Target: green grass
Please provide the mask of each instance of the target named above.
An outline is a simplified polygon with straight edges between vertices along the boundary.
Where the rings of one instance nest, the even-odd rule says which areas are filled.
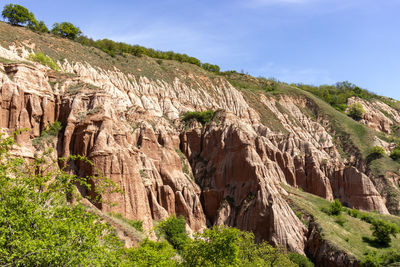
[[[109,213],[108,215],[115,219],[117,219],[120,223],[123,222],[123,223],[128,225],[134,228],[138,231],[142,233],[143,233],[143,226],[142,224],[143,222],[139,220],[131,220],[124,218],[121,214],[117,213]]]
[[[372,237],[371,224],[365,222],[357,218],[350,217],[345,211],[341,215],[345,222],[342,226],[336,222],[336,217],[327,214],[320,210],[329,206],[330,202],[324,199],[308,193],[303,192],[294,188],[287,186],[283,186],[289,193],[288,197],[292,207],[297,212],[301,212],[312,216],[317,224],[321,227],[321,237],[340,250],[344,251],[360,260],[366,251],[376,251],[381,254],[389,251],[392,249],[400,250],[400,235],[392,239],[391,247],[385,248],[376,248],[367,242],[363,241],[363,237]],[[366,214],[368,214],[377,219],[382,219],[397,224],[400,228],[400,217],[389,215],[385,215],[369,212]]]
[[[60,68],[55,61],[51,57],[47,56],[40,52],[38,52],[30,54],[28,58],[33,61],[37,62],[41,64],[49,67],[53,70],[57,71],[61,69]]]

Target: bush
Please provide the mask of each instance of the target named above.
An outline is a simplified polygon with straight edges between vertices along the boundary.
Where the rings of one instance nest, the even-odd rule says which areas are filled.
[[[172,216],[163,221],[157,226],[156,231],[157,231],[159,236],[161,235],[165,237],[168,242],[176,249],[181,252],[185,246],[186,245],[189,238],[186,232],[186,222],[183,216],[178,217]]]
[[[365,112],[364,108],[363,107],[360,103],[355,103],[349,106],[348,115],[355,120],[359,120],[362,119],[363,115]]]
[[[340,215],[343,209],[341,202],[337,199],[335,199],[330,205],[329,207],[323,207],[321,210],[326,213],[330,215],[336,216]]]
[[[15,4],[9,4],[4,6],[2,13],[3,18],[5,18],[12,25],[22,25],[26,23],[34,24],[36,21],[35,17],[34,17],[33,13],[29,12],[29,10],[22,6]]]
[[[208,110],[206,111],[198,112],[200,111],[191,112],[186,112],[182,120],[186,122],[186,123],[191,121],[194,120],[198,121],[199,122],[203,125],[210,122],[213,118],[215,112],[212,110]]]
[[[74,40],[78,38],[82,33],[79,28],[73,25],[72,23],[68,22],[64,22],[60,23],[55,23],[52,28],[51,33],[57,35],[62,36],[62,37]]]
[[[348,209],[347,212],[349,215],[355,218],[360,218],[361,214],[360,211],[354,208],[352,209]]]
[[[176,253],[172,247],[166,241],[162,241],[156,242],[147,239],[140,243],[139,249],[132,248],[128,250],[127,254],[132,263],[133,264],[129,266],[157,266],[163,267],[176,266],[178,265],[176,261],[174,261],[173,257],[176,256]]]
[[[371,224],[375,221],[375,218],[374,218],[370,215],[366,213],[361,213],[361,217],[360,218],[361,220]]]
[[[398,148],[397,148],[391,152],[390,157],[391,158],[396,161],[400,161],[400,149]]]
[[[288,256],[291,261],[295,263],[300,267],[312,267],[315,265],[305,256],[297,253],[291,252],[292,253],[288,253]]]
[[[387,222],[383,220],[374,220],[372,223],[371,230],[373,231],[372,235],[376,238],[376,242],[377,242],[385,246],[389,245],[391,241],[391,236],[395,237],[398,232],[399,234],[399,228],[395,224]]]
[[[39,156],[32,160],[27,160],[18,157],[9,155],[8,151],[15,143],[12,138],[0,139],[0,194],[1,198],[0,213],[0,261],[2,265],[9,266],[88,266],[119,265],[123,259],[123,245],[114,234],[114,229],[97,216],[85,211],[85,207],[77,203],[67,203],[67,195],[74,193],[73,186],[80,181],[84,183],[85,179],[80,179],[73,175],[69,175],[58,167],[57,162]]]
[[[286,267],[297,266],[280,250],[273,247],[266,242],[258,244],[254,244],[254,234],[246,232],[242,232],[238,229],[220,226],[207,229],[201,234],[195,234],[193,241],[189,242],[182,256],[184,266],[288,266]]]
[[[379,256],[376,251],[371,251],[366,253],[365,253],[361,261],[361,266],[366,267],[378,267],[382,266],[383,261],[382,257]]]
[[[338,215],[337,217],[336,215],[335,222],[337,223],[341,226],[343,226],[345,224],[346,220],[340,215]]]
[[[36,21],[31,25],[29,25],[29,28],[35,31],[39,32],[50,33],[50,32],[45,23],[42,21],[38,22]]]
[[[44,143],[47,144],[48,144],[57,136],[59,131],[62,129],[62,125],[61,122],[57,121],[56,121],[53,123],[48,125],[45,130],[41,133],[40,137],[38,137],[32,140],[32,143],[37,149],[42,148],[44,147]]]
[[[374,160],[381,158],[386,155],[385,151],[382,147],[378,146],[375,146],[371,148],[369,153],[366,159],[368,163]]]
[[[205,63],[201,65],[202,68],[207,71],[218,73],[220,72],[220,67],[218,65],[214,65],[207,63]]]
[[[28,58],[30,60],[37,62],[41,64],[49,67],[52,69],[57,71],[60,70],[60,69],[56,62],[51,58],[47,56],[40,52],[36,52],[35,54],[30,54]]]

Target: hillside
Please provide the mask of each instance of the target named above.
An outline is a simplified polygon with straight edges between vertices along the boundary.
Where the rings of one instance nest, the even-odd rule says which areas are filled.
[[[142,221],[144,230],[151,233],[154,224],[173,215],[183,215],[190,231],[201,231],[213,225],[226,225],[253,232],[257,241],[265,240],[276,246],[310,256],[318,264],[328,263],[332,266],[358,266],[363,255],[370,247],[362,241],[350,217],[344,229],[355,243],[347,243],[331,231],[342,226],[326,223],[318,205],[338,198],[345,207],[383,214],[378,218],[392,218],[398,223],[400,212],[400,164],[388,156],[396,149],[400,119],[399,101],[378,96],[366,97],[356,94],[346,99],[346,108],[341,111],[310,90],[294,85],[232,72],[218,74],[207,71],[193,64],[126,54],[113,57],[99,49],[48,34],[39,34],[23,28],[0,23],[0,51],[1,131],[10,135],[17,129],[28,128],[18,138],[12,154],[29,159],[37,158],[49,147],[56,148],[50,156],[56,159],[73,155],[87,156],[96,166],[77,160],[64,167],[70,173],[81,177],[92,176],[90,191],[79,186],[80,194],[90,200],[92,207],[121,232],[125,220]],[[117,184],[122,192],[98,193],[96,176],[99,172]],[[365,111],[359,120],[354,120],[345,113],[353,103],[360,103]],[[49,126],[57,121],[61,122],[62,130],[52,137],[47,134]],[[195,120],[206,110],[215,111],[209,121]],[[315,225],[330,233],[323,236],[313,234]],[[188,111],[199,111],[193,120],[183,120]],[[372,155],[371,150],[377,146],[384,148],[385,154]],[[311,224],[305,223],[303,217],[312,216],[315,221]],[[399,247],[398,237],[393,242],[394,249]],[[348,244],[359,246],[352,252]],[[368,225],[361,226],[369,235]],[[133,236],[129,242],[133,244],[137,241]],[[49,57],[44,61],[40,53]]]

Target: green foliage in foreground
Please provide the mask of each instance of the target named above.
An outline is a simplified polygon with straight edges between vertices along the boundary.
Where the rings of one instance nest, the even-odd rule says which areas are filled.
[[[164,236],[169,243],[176,249],[179,251],[182,251],[187,243],[189,238],[186,232],[186,222],[183,216],[178,217],[172,216],[159,223],[156,230],[158,231],[158,235],[160,235]]]
[[[195,120],[199,122],[203,125],[207,124],[208,123],[213,119],[214,115],[215,112],[212,110],[208,110],[206,111],[200,111],[190,112],[186,112],[182,120],[183,121],[187,123],[193,120]]]
[[[0,146],[0,264],[12,266],[48,266],[109,265],[118,264],[122,252],[122,244],[115,236],[111,227],[104,223],[96,216],[85,211],[83,206],[76,204],[69,204],[66,199],[73,194],[74,184],[87,185],[86,180],[69,174],[58,168],[56,164],[47,159],[51,151],[31,162],[19,157],[11,157],[8,152],[14,144],[14,140],[9,137],[1,139]]]
[[[37,52],[33,54],[29,54],[29,55],[28,59],[39,63],[46,66],[50,67],[52,69],[57,71],[61,69],[59,67],[57,64],[51,57],[47,56],[40,52]]]
[[[234,228],[222,227],[215,227],[206,230],[201,234],[195,234],[194,240],[189,242],[182,254],[183,262],[183,266],[288,266],[296,266],[282,250],[273,247],[266,242],[258,244],[254,244],[254,236],[252,233],[244,232]]]
[[[185,220],[181,217],[171,217],[160,223],[161,234],[179,250],[175,250],[167,241],[154,242],[147,239],[140,243],[139,247],[127,249],[123,247],[123,243],[116,237],[114,229],[95,214],[87,212],[84,206],[78,203],[72,203],[71,199],[79,199],[74,187],[77,183],[91,190],[89,180],[96,184],[95,194],[101,195],[107,192],[118,192],[113,183],[104,177],[95,169],[93,176],[81,178],[77,176],[68,174],[50,158],[52,151],[47,151],[31,163],[20,157],[11,157],[8,152],[15,143],[13,137],[4,138],[0,138],[0,265],[9,266],[296,266],[282,250],[274,248],[267,243],[255,244],[253,234],[239,231],[233,228],[217,227],[206,230],[201,234],[196,234],[193,241],[185,233]],[[61,125],[56,124],[47,128],[47,134],[56,135]],[[94,164],[81,156],[71,156],[68,160],[83,160],[89,164]]]
[[[296,263],[299,267],[312,267],[315,265],[305,256],[297,253],[291,252],[292,253],[288,253],[289,258],[292,262]]]
[[[158,267],[171,267],[180,265],[176,259],[177,255],[176,252],[170,244],[166,241],[161,241],[155,242],[147,239],[140,243],[139,249],[132,248],[127,250],[127,254],[130,261],[135,265],[132,266],[145,267],[151,266]]]

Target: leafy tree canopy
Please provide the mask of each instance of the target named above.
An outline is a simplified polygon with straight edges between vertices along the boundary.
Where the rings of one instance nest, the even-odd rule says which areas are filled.
[[[26,8],[20,5],[14,4],[8,4],[4,6],[2,13],[3,18],[5,18],[12,25],[23,25],[27,23],[29,24],[33,24],[37,21],[36,20],[32,12],[31,12]]]
[[[67,38],[74,40],[79,37],[82,33],[80,29],[69,22],[64,22],[60,23],[56,23],[54,24],[52,30],[51,28],[51,33]]]

